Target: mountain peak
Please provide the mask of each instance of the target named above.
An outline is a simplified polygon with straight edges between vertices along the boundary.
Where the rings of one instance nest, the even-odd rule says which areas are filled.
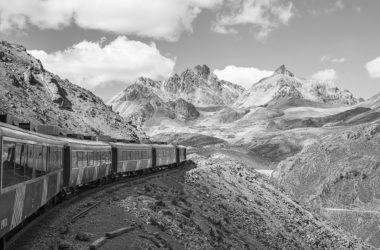
[[[288,75],[286,76],[294,77],[294,74],[286,68],[284,64],[283,64],[278,68],[276,69],[274,74],[279,74]]]
[[[195,73],[199,76],[206,80],[207,80],[210,74],[210,68],[206,65],[196,65],[194,68]]]

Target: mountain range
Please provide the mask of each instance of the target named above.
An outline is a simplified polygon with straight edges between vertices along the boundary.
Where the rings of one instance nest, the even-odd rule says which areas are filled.
[[[142,77],[112,98],[107,104],[111,106],[113,110],[134,123],[143,127],[152,136],[151,128],[171,124],[175,127],[188,127],[192,125],[207,125],[210,121],[214,123],[231,123],[249,116],[260,108],[264,108],[269,112],[279,112],[294,107],[335,108],[352,106],[362,101],[354,96],[350,91],[339,89],[335,83],[330,81],[307,80],[298,78],[282,64],[271,76],[252,84],[250,88],[246,89],[236,84],[222,80],[210,72],[210,68],[206,65],[198,65],[191,69],[189,68],[179,75],[175,74],[164,81],[156,81]]]

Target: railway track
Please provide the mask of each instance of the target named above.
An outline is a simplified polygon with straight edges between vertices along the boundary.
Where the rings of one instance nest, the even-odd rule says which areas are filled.
[[[57,204],[51,207],[45,207],[40,210],[23,224],[21,224],[19,229],[15,231],[12,235],[4,239],[5,241],[0,249],[1,250],[8,250],[13,249],[15,243],[32,228],[41,222],[47,217],[55,212],[79,201],[101,191],[111,192],[120,188],[137,184],[157,178],[161,178],[175,172],[180,171],[184,168],[188,167],[189,162],[184,162],[176,167],[163,167],[147,173],[136,176],[126,176],[111,182],[106,183],[95,187],[86,186],[74,193],[65,197]],[[80,212],[71,218],[71,223],[73,223],[80,218],[84,216],[92,209],[101,203],[100,200],[88,208]]]

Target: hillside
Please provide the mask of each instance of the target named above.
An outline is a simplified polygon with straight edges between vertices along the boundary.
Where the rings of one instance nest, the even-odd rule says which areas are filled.
[[[380,247],[379,237],[380,231],[376,224],[379,219],[380,203],[380,170],[379,166],[380,158],[378,153],[380,142],[380,121],[344,128],[326,136],[319,142],[306,146],[297,154],[280,163],[273,175],[277,182],[295,199],[316,211],[325,214],[338,224],[350,232],[354,233],[375,246]]]
[[[123,118],[114,112],[98,97],[86,90],[45,70],[41,62],[30,55],[23,46],[13,44],[3,41],[0,44],[0,113],[5,113],[13,115],[20,120],[29,121],[37,125],[45,124],[50,125],[56,125],[70,133],[78,133],[95,135],[104,134],[119,138],[137,139],[145,137],[144,133],[132,126]]]

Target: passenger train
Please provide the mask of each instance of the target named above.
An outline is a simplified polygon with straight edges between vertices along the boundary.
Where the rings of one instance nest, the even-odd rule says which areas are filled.
[[[15,126],[0,122],[1,169],[0,176],[0,249],[5,249],[5,240],[16,228],[20,228],[25,220],[48,205],[53,205],[67,193],[71,193],[77,188],[82,186],[129,175],[133,175],[146,172],[150,169],[155,169],[165,166],[173,166],[178,165],[186,161],[186,147],[181,146],[148,144],[138,144],[115,142],[94,141],[54,136],[28,131]]]

